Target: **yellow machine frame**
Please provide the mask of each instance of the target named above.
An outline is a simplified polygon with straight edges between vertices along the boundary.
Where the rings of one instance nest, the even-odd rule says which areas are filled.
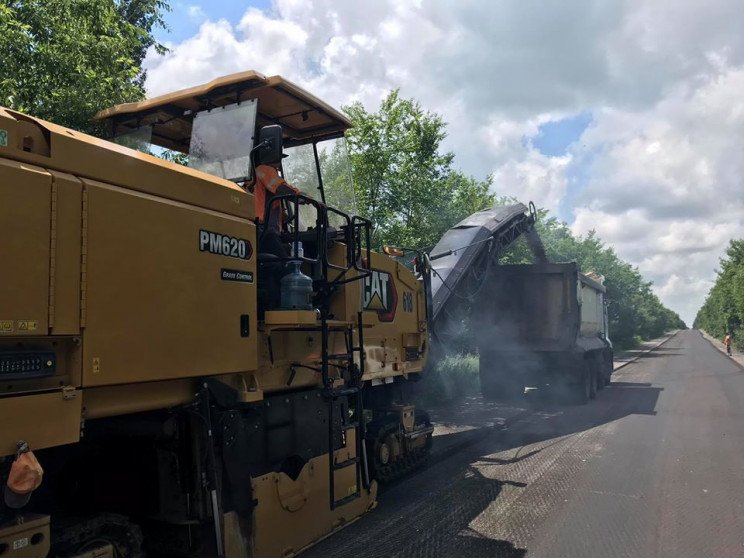
[[[371,251],[364,261],[350,262],[344,242],[335,242],[328,252],[328,262],[348,269],[348,281],[330,291],[322,321],[317,312],[258,308],[261,276],[254,198],[241,185],[0,107],[0,211],[2,282],[0,293],[0,437],[1,472],[7,474],[20,439],[30,444],[47,474],[26,508],[1,517],[0,542],[25,538],[19,518],[36,518],[28,529],[41,529],[44,544],[26,544],[14,556],[44,556],[51,545],[62,555],[82,556],[87,534],[111,541],[100,550],[119,545],[136,556],[143,543],[150,555],[166,554],[163,541],[151,541],[160,530],[175,541],[168,552],[209,556],[290,556],[375,507],[377,486],[364,454],[401,460],[408,451],[420,456],[431,442],[429,420],[409,406],[402,386],[422,373],[428,350],[424,288],[414,274],[392,259]],[[250,99],[258,101],[258,126],[280,123],[288,146],[341,137],[350,124],[344,115],[285,79],[246,71],[177,93],[102,111],[96,118],[114,134],[145,125],[153,127],[153,144],[187,153],[194,112]],[[199,231],[212,232],[248,248],[243,258],[198,249]],[[259,281],[223,280],[225,269]],[[69,517],[85,515],[87,523],[68,524]],[[262,438],[248,438],[247,429],[255,427]],[[66,535],[54,534],[57,523]]]

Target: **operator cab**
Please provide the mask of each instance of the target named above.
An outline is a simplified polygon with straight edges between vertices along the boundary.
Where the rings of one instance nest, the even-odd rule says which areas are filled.
[[[262,248],[262,228],[258,232],[258,284],[273,292],[264,292],[260,312],[278,307],[280,300],[276,288],[290,261],[303,261],[302,267],[313,279],[316,289],[328,292],[329,268],[338,270],[332,283],[339,284],[359,275],[346,273],[361,262],[362,243],[369,247],[369,222],[355,216],[355,203],[344,136],[351,123],[344,115],[297,86],[278,76],[266,77],[253,70],[219,78],[206,84],[135,103],[124,104],[99,112],[96,116],[114,142],[171,160],[236,183],[250,192],[255,178],[255,167],[260,163],[279,162],[279,173],[292,185],[302,191],[302,195],[280,196],[285,218],[281,237],[287,248],[287,258],[279,257]],[[327,255],[333,242],[344,242],[347,248],[346,263],[330,262]]]

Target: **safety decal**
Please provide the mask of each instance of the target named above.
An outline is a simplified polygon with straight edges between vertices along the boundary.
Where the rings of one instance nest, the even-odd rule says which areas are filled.
[[[0,332],[5,333],[12,332],[14,329],[14,324],[13,320],[0,320]]]
[[[247,240],[204,230],[199,230],[199,248],[201,252],[208,252],[213,254],[247,260],[251,258],[253,251],[251,243]]]
[[[371,274],[363,279],[362,296],[362,306],[364,310],[373,311],[377,312],[380,321],[387,322],[393,321],[397,308],[398,297],[394,281],[389,273],[377,270],[371,270]]]
[[[17,321],[17,331],[34,331],[38,329],[38,322],[29,320],[21,320]]]

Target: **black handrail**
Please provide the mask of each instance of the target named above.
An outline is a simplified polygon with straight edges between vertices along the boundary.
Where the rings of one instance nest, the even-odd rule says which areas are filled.
[[[370,262],[371,226],[371,221],[358,216],[351,217],[347,214],[339,210],[328,206],[310,197],[300,193],[272,196],[270,204],[287,202],[294,210],[291,218],[293,222],[293,229],[290,233],[282,233],[283,238],[287,238],[287,234],[291,245],[296,247],[300,237],[299,205],[309,205],[315,208],[316,213],[315,232],[315,240],[317,248],[317,254],[315,258],[293,255],[277,258],[277,262],[299,261],[311,264],[321,264],[323,276],[329,287],[333,287],[362,279],[370,275],[371,271],[360,265],[363,251],[366,253],[366,262]],[[329,258],[328,247],[329,213],[338,216],[345,224],[341,226],[343,233],[343,240],[346,246],[346,266],[332,263]],[[328,274],[329,268],[340,272],[338,276],[332,280],[328,280]],[[345,277],[352,268],[358,272],[355,276]]]

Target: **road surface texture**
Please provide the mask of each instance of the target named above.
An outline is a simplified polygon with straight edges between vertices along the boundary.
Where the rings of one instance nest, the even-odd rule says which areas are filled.
[[[614,355],[614,370],[617,370],[636,360],[645,354],[663,344],[671,337],[675,335],[678,332],[676,330],[656,339],[642,342],[639,346],[633,349]]]
[[[691,558],[744,556],[744,370],[706,341],[698,331],[681,331],[659,347],[613,374],[614,382],[586,406],[569,406],[527,396],[517,407],[494,406],[474,397],[448,416],[440,412],[434,454],[428,467],[381,491],[378,508],[305,553],[303,557],[524,557],[656,557]]]

